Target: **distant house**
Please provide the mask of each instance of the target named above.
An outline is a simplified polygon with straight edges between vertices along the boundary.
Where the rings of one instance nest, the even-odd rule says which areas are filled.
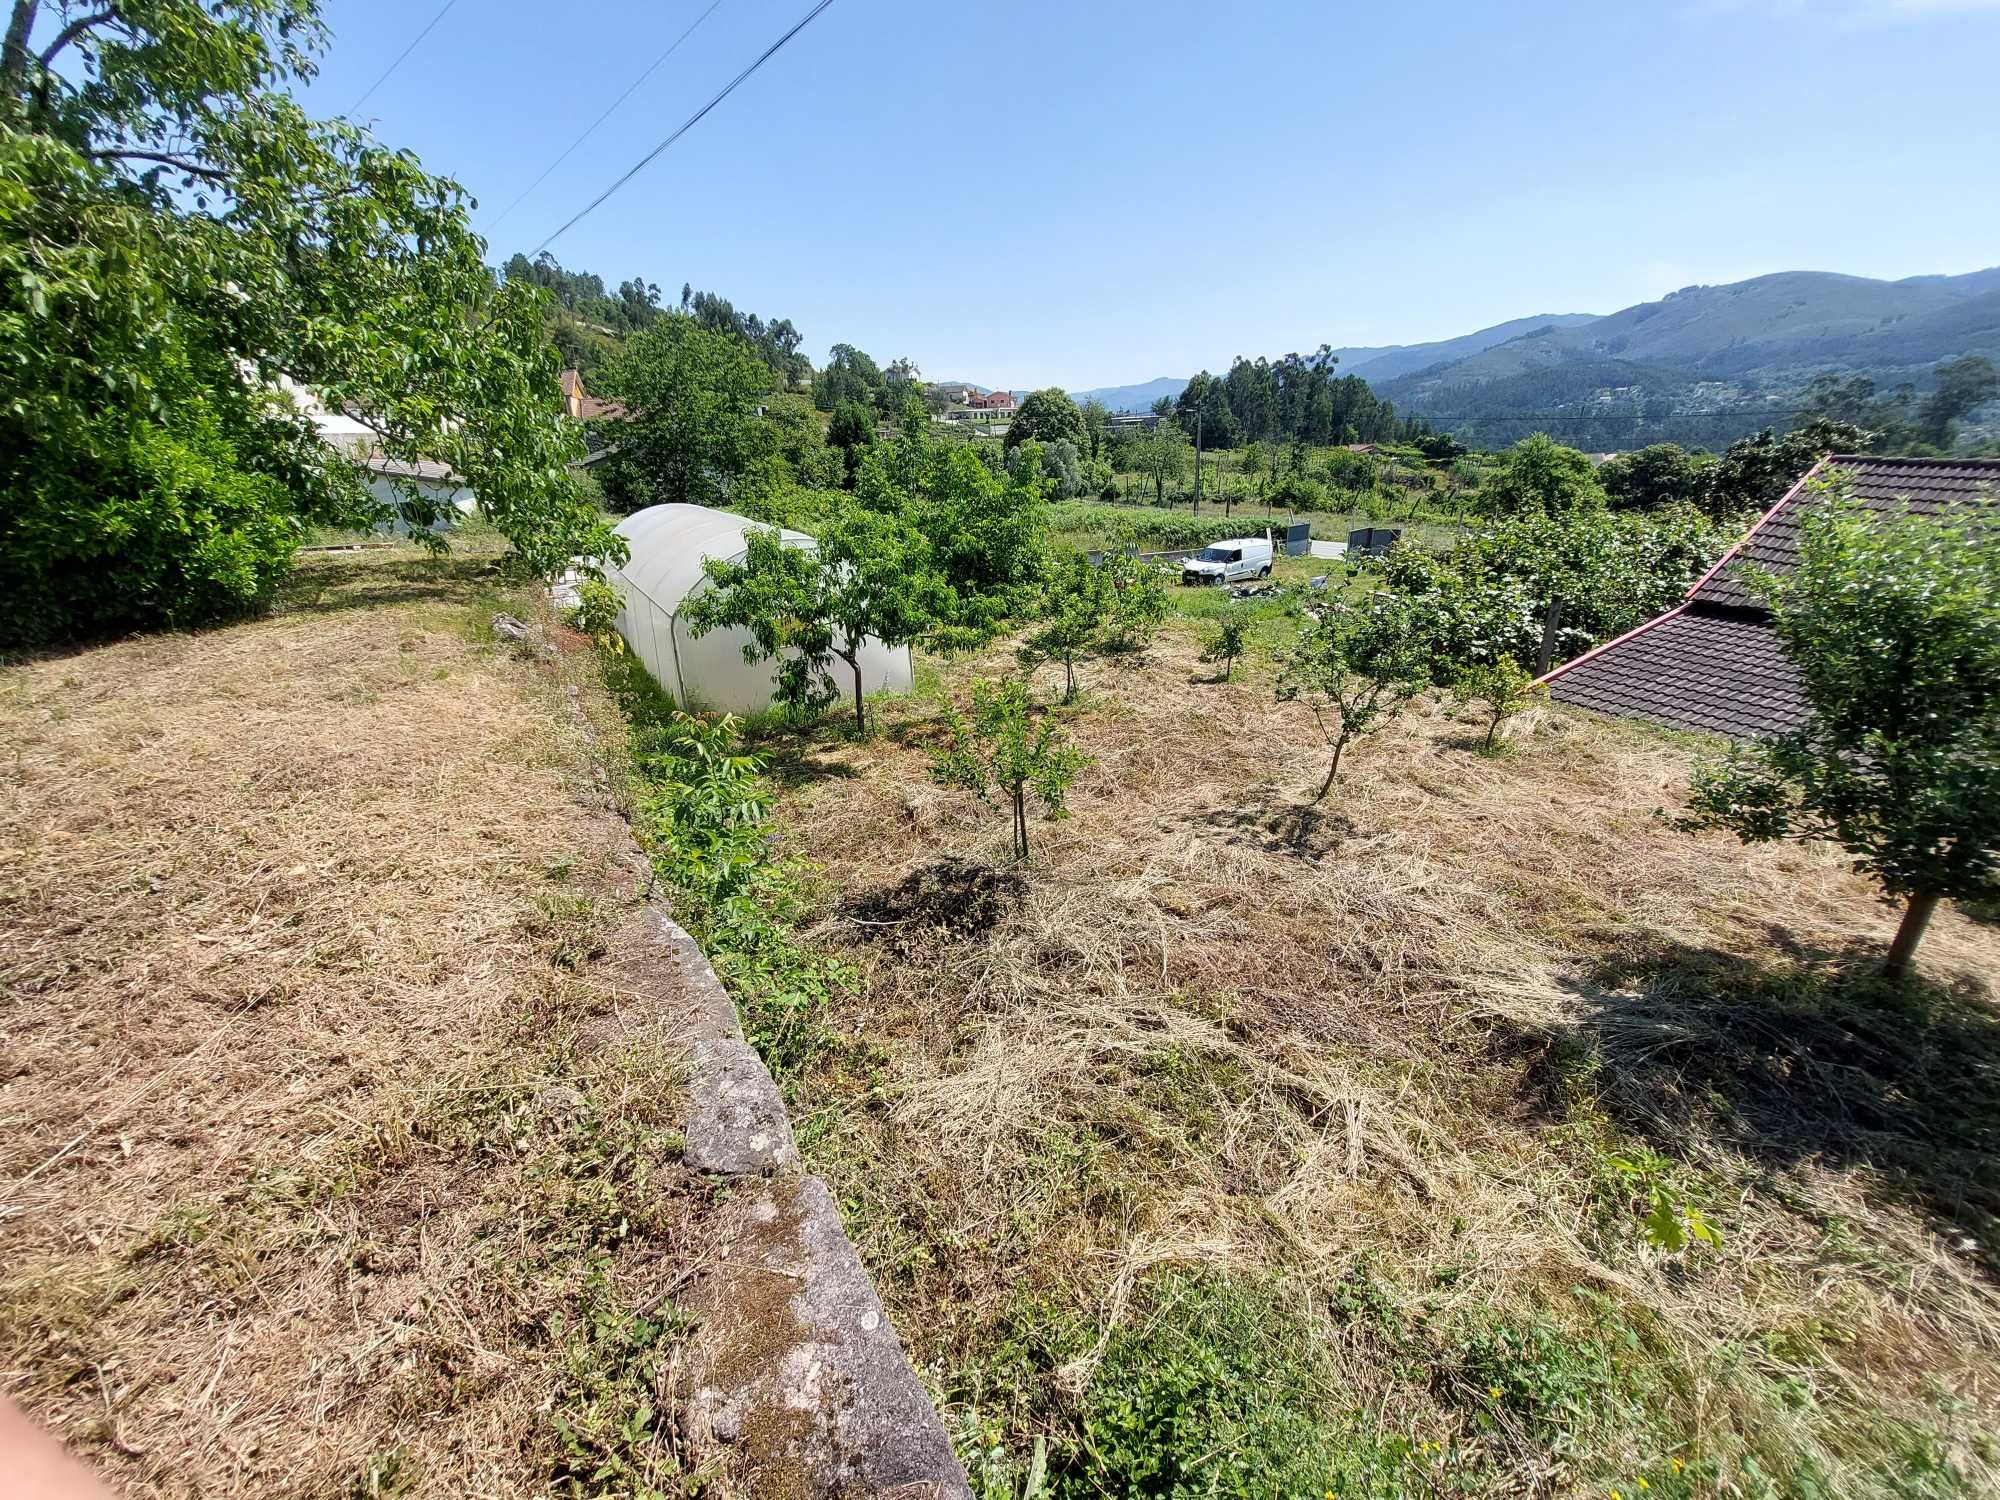
[[[964,405],[970,396],[977,394],[976,387],[964,382],[939,382],[930,384],[929,389],[940,394],[949,403],[955,405]]]
[[[1740,738],[1782,733],[1800,723],[1806,707],[1797,674],[1782,648],[1767,608],[1745,584],[1744,569],[1752,566],[1783,574],[1797,564],[1801,512],[1820,501],[1808,482],[1836,468],[1845,477],[1847,493],[1867,509],[1886,514],[1904,509],[1931,515],[1959,505],[2000,503],[2000,459],[1937,460],[1859,456],[1828,458],[1815,465],[1671,611],[1549,673],[1543,680],[1555,700],[1611,714]]]
[[[569,415],[572,420],[586,422],[602,418],[619,418],[625,415],[625,408],[618,402],[591,396],[587,393],[581,372],[573,367],[561,371],[561,385]]]
[[[985,414],[989,419],[1004,413],[1011,418],[1017,406],[1011,391],[997,390],[983,395],[975,391],[967,395],[964,404],[971,410]]]

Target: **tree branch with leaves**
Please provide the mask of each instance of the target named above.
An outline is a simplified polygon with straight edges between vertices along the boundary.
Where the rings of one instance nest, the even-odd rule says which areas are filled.
[[[1379,592],[1360,605],[1334,604],[1320,609],[1303,630],[1281,672],[1277,692],[1281,701],[1301,701],[1309,708],[1331,752],[1328,772],[1313,800],[1322,801],[1335,783],[1345,750],[1352,742],[1386,728],[1430,682],[1431,646],[1416,608],[1399,596]]]
[[[1788,576],[1753,575],[1803,689],[1806,716],[1799,727],[1696,765],[1686,829],[1727,828],[1747,842],[1822,839],[1838,842],[1905,910],[1884,966],[1891,978],[1905,974],[1940,899],[1989,900],[2000,895],[2000,527],[1991,508],[1976,505],[1934,517],[1911,512],[1885,517],[1839,499],[1837,475],[1803,517],[1799,561]]]
[[[1091,759],[1070,742],[1051,717],[1032,714],[1026,683],[1018,679],[975,683],[971,715],[954,712],[948,717],[948,742],[932,752],[931,777],[942,785],[971,792],[990,806],[1003,799],[1011,812],[1013,857],[1018,861],[1029,858],[1027,803],[1031,792],[1050,818],[1065,817],[1067,790]]]

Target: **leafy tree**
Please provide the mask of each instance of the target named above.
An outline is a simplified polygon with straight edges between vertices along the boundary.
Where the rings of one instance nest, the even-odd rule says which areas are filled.
[[[1434,464],[1446,464],[1466,454],[1468,450],[1465,444],[1446,433],[1424,432],[1415,438],[1414,445],[1425,460]]]
[[[852,487],[864,453],[875,442],[875,422],[871,408],[852,398],[845,398],[834,408],[827,434],[827,442],[843,455],[846,483]]]
[[[1676,603],[1723,549],[1724,536],[1695,511],[1681,508],[1649,514],[1536,515],[1486,525],[1438,553],[1414,545],[1393,548],[1384,565],[1386,583],[1418,607],[1434,647],[1437,684],[1448,685],[1465,667],[1490,665],[1507,658],[1525,667],[1536,662],[1549,602],[1560,601],[1561,617],[1555,644],[1559,661],[1634,627]]]
[[[1105,424],[1109,416],[1108,410],[1098,399],[1092,398],[1080,404],[1079,413],[1084,426],[1085,440],[1080,448],[1085,459],[1096,460],[1104,458]]]
[[[801,717],[822,711],[839,696],[840,684],[831,663],[844,662],[850,676],[857,733],[866,733],[866,710],[858,656],[869,637],[891,647],[911,644],[933,625],[945,591],[930,561],[928,543],[900,517],[852,505],[821,529],[817,548],[786,546],[777,531],[758,527],[748,531],[746,555],[740,563],[712,559],[704,567],[712,586],[691,595],[682,610],[695,637],[729,625],[744,628],[753,639],[744,648],[746,661],[776,660],[779,702]]]
[[[1110,650],[1124,652],[1138,649],[1152,639],[1170,611],[1163,574],[1158,566],[1121,553],[1105,558],[1104,570],[1110,591],[1105,646]]]
[[[949,719],[950,743],[933,753],[932,775],[940,784],[969,791],[991,806],[997,794],[1011,804],[1014,859],[1028,859],[1027,800],[1031,790],[1052,819],[1064,816],[1067,790],[1090,759],[1070,743],[1050,717],[1036,722],[1031,716],[1026,685],[1018,679],[975,683],[971,717],[954,712]]]
[[[608,490],[630,510],[657,503],[720,504],[727,500],[734,482],[773,444],[773,433],[756,415],[758,400],[769,384],[769,372],[736,335],[707,328],[688,316],[670,312],[625,342],[599,377],[604,388],[622,402],[626,415],[613,421],[617,450],[605,463]]]
[[[1362,605],[1335,604],[1317,611],[1303,630],[1278,679],[1280,701],[1305,701],[1332,753],[1328,774],[1313,801],[1322,801],[1335,782],[1344,751],[1351,742],[1385,728],[1430,681],[1431,659],[1422,614],[1407,599],[1379,592]]]
[[[1527,706],[1536,693],[1531,672],[1511,656],[1502,656],[1492,661],[1467,665],[1459,673],[1453,685],[1454,691],[1464,702],[1482,704],[1487,723],[1481,750],[1489,754],[1494,751],[1498,733],[1503,724]]]
[[[886,386],[886,378],[877,363],[864,352],[851,345],[840,343],[831,347],[827,365],[813,377],[812,398],[817,409],[831,414],[842,401],[853,401],[865,407],[874,408],[877,394]]]
[[[1835,839],[1906,908],[1884,968],[1891,977],[1905,974],[1939,899],[1986,901],[2000,895],[2000,556],[1991,515],[1972,511],[1934,517],[1911,514],[1884,519],[1847,503],[1826,503],[1804,514],[1799,561],[1789,576],[1757,579],[1805,692],[1806,714],[1801,726],[1696,767],[1687,827],[1728,827],[1748,842],[1816,838]]]
[[[307,526],[367,526],[389,514],[367,491],[353,456],[329,450],[285,391],[303,389],[368,421],[383,457],[443,462],[461,476],[527,570],[545,575],[621,549],[565,469],[582,445],[566,418],[538,292],[494,283],[460,189],[346,121],[312,121],[291,97],[327,40],[312,0],[161,0],[87,8],[13,0],[0,65],[0,481],[0,641],[26,642],[169,622],[186,625],[259,605],[283,578]],[[449,513],[449,503],[399,480],[402,513],[419,530]]]
[[[786,392],[769,396],[765,402],[772,454],[786,465],[787,477],[806,488],[823,489],[841,485],[845,470],[843,451],[829,445],[820,415],[805,395]]]
[[[1075,666],[1100,644],[1110,606],[1110,586],[1105,570],[1093,566],[1082,553],[1071,553],[1051,568],[1042,589],[1036,615],[1040,625],[1028,634],[1016,655],[1029,674],[1047,662],[1060,662],[1065,672],[1063,703],[1074,703],[1079,692]]]
[[[1206,663],[1221,663],[1222,668],[1219,681],[1227,681],[1232,677],[1235,662],[1246,653],[1246,626],[1240,618],[1230,618],[1221,622],[1213,633],[1205,642],[1199,658]]]
[[[1128,460],[1135,470],[1153,482],[1157,502],[1164,504],[1168,486],[1183,481],[1191,468],[1192,451],[1185,434],[1169,422],[1162,421],[1155,429],[1139,436],[1129,445]]]
[[[2000,376],[1991,360],[1983,356],[1969,355],[1939,365],[1935,372],[1936,386],[1919,409],[1916,426],[1922,438],[1940,450],[1950,451],[1957,421],[2000,395]]]
[[[1771,428],[1731,444],[1708,473],[1703,509],[1718,519],[1769,509],[1823,457],[1833,453],[1857,453],[1869,451],[1875,435],[1844,422],[1816,418],[1780,437]]]
[[[900,516],[926,540],[931,564],[945,587],[931,641],[947,649],[968,648],[990,638],[1008,616],[1028,604],[1042,571],[1047,543],[1047,509],[1036,486],[1019,484],[987,467],[980,454],[990,448],[906,438],[868,450],[856,480],[856,501],[871,510]]]
[[[1504,455],[1498,470],[1477,495],[1483,512],[1499,518],[1534,514],[1567,515],[1604,509],[1605,496],[1593,466],[1585,455],[1539,432],[1521,440]]]
[[[1004,468],[1009,477],[1017,484],[1040,489],[1044,482],[1043,454],[1045,445],[1031,438],[1005,451]]]
[[[1041,476],[1056,500],[1073,499],[1084,492],[1085,472],[1077,445],[1067,438],[1042,446],[1039,462]]]
[[[1022,441],[1033,440],[1048,444],[1066,440],[1081,449],[1089,440],[1083,416],[1073,400],[1061,388],[1052,387],[1033,391],[1023,399],[1004,437],[1004,446],[1009,452]]]
[[[1653,510],[1676,505],[1698,506],[1703,500],[1707,485],[1707,471],[1716,461],[1707,455],[1691,454],[1675,443],[1657,443],[1633,452],[1614,455],[1598,469],[1598,478],[1613,510]]]

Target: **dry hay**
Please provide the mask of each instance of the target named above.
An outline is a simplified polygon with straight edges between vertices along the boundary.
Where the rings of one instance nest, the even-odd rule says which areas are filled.
[[[624,842],[616,817],[581,806],[588,752],[548,675],[484,644],[478,565],[415,563],[401,550],[305,569],[297,604],[275,618],[209,633],[156,635],[15,666],[0,677],[0,712],[13,753],[0,803],[0,915],[0,1382],[128,1488],[153,1492],[527,1492],[533,1429],[552,1386],[548,1318],[575,1296],[583,1267],[536,1259],[529,1208],[545,1199],[574,1125],[533,1105],[552,1080],[584,1086],[612,1118],[657,1116],[661,1078],[566,1077],[563,1026],[591,991],[579,975],[615,897]]]
[[[1971,1232],[1872,1166],[1869,1137],[1841,1158],[1806,1131],[1759,1157],[1673,1093],[1686,1052],[1709,1041],[1703,964],[1832,970],[1885,944],[1895,918],[1830,847],[1741,848],[1731,838],[1682,836],[1656,814],[1684,798],[1688,743],[1583,715],[1535,710],[1514,727],[1517,749],[1500,759],[1470,753],[1478,735],[1431,705],[1350,751],[1336,793],[1301,819],[1326,755],[1305,710],[1275,702],[1268,679],[1212,686],[1184,635],[1172,629],[1142,658],[1090,664],[1087,706],[1067,723],[1095,763],[1073,788],[1069,821],[1035,823],[1025,893],[971,937],[941,930],[880,945],[852,920],[944,859],[1005,860],[1004,819],[924,780],[929,704],[911,704],[875,743],[831,749],[802,771],[779,821],[829,891],[817,935],[851,947],[867,978],[836,1019],[869,1059],[818,1079],[820,1159],[859,1205],[852,1227],[906,1327],[940,1375],[978,1360],[1023,1298],[1085,1306],[1109,1337],[1145,1270],[1166,1263],[1286,1271],[1324,1289],[1368,1264],[1425,1310],[1560,1308],[1587,1286],[1650,1314],[1685,1366],[1683,1421],[1697,1433],[1777,1422],[1714,1372],[1732,1348],[1809,1346],[1812,1358],[1770,1355],[1767,1368],[1911,1419],[1936,1421],[1940,1395],[1958,1400],[1957,1438],[1996,1427],[2000,1297]],[[1648,1138],[1729,1195],[1705,1206],[1725,1230],[1720,1251],[1670,1257],[1645,1246],[1604,1165],[1607,1146]],[[1987,1028],[2000,934],[1952,913],[1935,924],[1922,963],[1938,992]],[[1536,1096],[1553,1052],[1581,1039],[1598,1059],[1590,1135]],[[1395,1421],[1444,1422],[1421,1388],[1398,1388],[1378,1350],[1357,1350],[1348,1374]],[[952,670],[948,692],[1006,665],[998,653]],[[1071,1387],[1089,1378],[1089,1356],[1062,1372]],[[1989,1029],[1978,1066],[2000,1055]]]

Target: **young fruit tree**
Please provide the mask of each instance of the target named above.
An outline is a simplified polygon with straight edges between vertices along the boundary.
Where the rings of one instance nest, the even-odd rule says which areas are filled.
[[[1170,611],[1163,574],[1156,565],[1120,553],[1107,558],[1104,571],[1109,588],[1107,628],[1103,643],[1107,650],[1122,652],[1134,651],[1150,642]]]
[[[1302,633],[1279,678],[1278,695],[1281,701],[1305,701],[1332,752],[1329,770],[1313,802],[1322,801],[1335,782],[1345,749],[1353,741],[1386,727],[1429,682],[1432,663],[1428,636],[1416,609],[1400,596],[1377,592],[1362,606],[1335,604],[1317,612]]]
[[[1206,663],[1220,663],[1222,668],[1218,680],[1227,682],[1231,678],[1236,660],[1246,654],[1245,623],[1240,619],[1229,619],[1220,623],[1216,630],[1204,643],[1199,659]]]
[[[1989,900],[2000,893],[2000,534],[1994,513],[1981,507],[1938,516],[1875,516],[1837,501],[1816,506],[1804,516],[1798,563],[1789,576],[1757,579],[1803,689],[1807,712],[1800,726],[1695,767],[1688,828],[1730,828],[1747,842],[1825,837],[1839,842],[1906,909],[1884,965],[1888,977],[1904,975],[1939,899]]]
[[[1501,726],[1527,706],[1537,694],[1532,674],[1511,657],[1502,656],[1497,661],[1467,665],[1459,672],[1453,684],[1453,691],[1463,702],[1481,705],[1486,731],[1481,747],[1482,753],[1493,754]]]
[[[898,516],[854,507],[822,528],[816,549],[785,546],[777,530],[751,529],[743,562],[711,561],[704,567],[712,586],[690,596],[684,613],[694,636],[727,626],[743,627],[753,639],[744,648],[746,661],[776,660],[778,701],[797,716],[806,717],[830,707],[842,690],[831,664],[844,662],[850,675],[857,734],[866,733],[866,711],[860,668],[861,647],[871,637],[890,647],[909,645],[930,629],[947,590],[933,569],[926,540]]]
[[[1028,858],[1027,799],[1031,790],[1052,819],[1064,816],[1067,790],[1089,761],[1046,716],[1037,722],[1031,717],[1027,685],[1019,679],[975,684],[971,716],[951,714],[949,743],[933,752],[931,776],[942,785],[969,791],[991,806],[1001,796],[1011,805],[1014,858],[1018,861]]]
[[[1016,654],[1028,673],[1049,662],[1060,662],[1065,672],[1063,703],[1074,702],[1078,694],[1076,663],[1097,647],[1110,603],[1110,590],[1104,573],[1079,552],[1052,566],[1044,585],[1037,612],[1039,627],[1028,634]]]

